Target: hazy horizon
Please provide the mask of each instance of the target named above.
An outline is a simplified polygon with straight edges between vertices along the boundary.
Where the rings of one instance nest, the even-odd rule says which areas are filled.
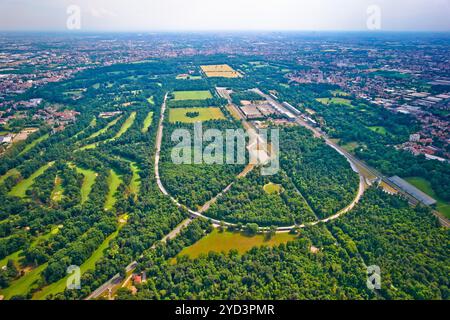
[[[212,0],[132,0],[126,1],[110,0],[0,0],[0,31],[65,31],[68,17],[67,8],[71,5],[77,5],[80,10],[81,32],[181,32],[204,32],[281,31],[288,32],[299,31],[314,32],[367,31],[367,20],[370,15],[367,11],[370,6],[375,5],[380,9],[380,31],[399,31],[450,32],[450,22],[448,15],[450,8],[450,0],[333,0],[230,0],[225,3]]]

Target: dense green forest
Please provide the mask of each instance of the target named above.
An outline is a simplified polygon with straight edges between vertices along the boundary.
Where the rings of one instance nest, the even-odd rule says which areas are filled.
[[[147,271],[148,282],[138,286],[138,295],[132,295],[126,289],[120,292],[119,299],[448,299],[448,257],[446,253],[449,243],[449,231],[439,227],[435,218],[425,208],[410,208],[406,202],[377,189],[370,189],[353,213],[329,225],[322,225],[301,229],[297,240],[275,248],[255,248],[242,255],[232,251],[228,254],[212,252],[193,260],[185,256],[178,257],[175,265],[171,260],[182,248],[181,243],[188,245],[208,230],[192,225],[174,242],[144,258],[139,269]],[[377,295],[368,290],[365,282],[367,277],[365,265],[380,265],[383,288]],[[312,246],[319,248],[319,252],[311,251]]]

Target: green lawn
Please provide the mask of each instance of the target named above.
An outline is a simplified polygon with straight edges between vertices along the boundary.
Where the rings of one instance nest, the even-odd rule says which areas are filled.
[[[381,126],[372,126],[367,128],[373,131],[382,135],[386,135],[387,133],[387,131],[385,127]]]
[[[267,183],[269,184],[264,185],[263,190],[268,194],[278,194],[282,193],[282,186],[278,184],[271,183]]]
[[[139,171],[140,171],[136,163],[135,162],[131,162],[130,165],[132,172],[132,179],[129,187],[130,189],[130,193],[136,195],[136,197],[139,193],[141,182]]]
[[[84,203],[88,200],[89,196],[90,193],[95,182],[97,175],[94,171],[80,168],[79,167],[75,167],[77,172],[83,175],[84,177],[81,189],[81,201],[82,205]]]
[[[20,175],[20,172],[19,171],[15,169],[10,169],[12,170],[7,171],[4,175],[0,177],[0,184],[3,184],[5,180],[11,176],[18,175]]]
[[[206,90],[204,91],[177,91],[173,92],[174,98],[175,101],[190,100],[202,100],[211,99],[212,95],[210,91]]]
[[[33,184],[35,179],[44,173],[49,167],[53,165],[53,162],[51,162],[46,165],[41,167],[28,178],[21,181],[15,186],[14,186],[8,194],[8,195],[22,198],[26,197],[26,192]]]
[[[46,134],[34,140],[30,143],[26,145],[26,146],[19,154],[19,156],[21,156],[26,153],[38,144],[43,141],[49,138],[49,134]]]
[[[133,124],[135,120],[136,116],[136,112],[132,112],[128,119],[127,119],[118,132],[112,139],[106,141],[108,141],[115,140],[120,138],[123,134],[125,134],[128,130]]]
[[[278,233],[269,240],[266,239],[265,235],[260,234],[250,237],[242,233],[229,232],[227,231],[221,233],[217,228],[213,232],[203,238],[191,246],[184,249],[180,252],[178,256],[186,255],[191,258],[195,258],[202,254],[206,254],[212,251],[215,252],[228,252],[235,248],[241,255],[254,247],[264,246],[268,246],[272,247],[293,240],[298,236],[287,233]]]
[[[102,243],[84,263],[80,267],[81,276],[86,272],[95,268],[95,264],[103,257],[105,251],[108,247],[110,242],[115,238],[116,238],[120,230],[119,229],[106,238]],[[48,295],[52,294],[56,294],[64,291],[66,287],[67,280],[69,276],[67,276],[35,293],[32,298],[34,300],[44,300]]]
[[[114,209],[113,208],[117,200],[115,196],[116,193],[119,187],[122,182],[122,180],[118,174],[113,170],[111,168],[110,173],[108,180],[109,191],[108,193],[105,204],[105,209],[108,210]]]
[[[123,116],[120,116],[118,117],[112,121],[108,123],[105,127],[92,134],[92,135],[88,137],[88,139],[92,139],[95,138],[108,131],[108,129],[115,125],[122,117]]]
[[[319,98],[315,100],[325,105],[336,104],[340,104],[345,105],[349,107],[352,107],[351,100],[343,98],[339,98],[336,97],[332,98]]]
[[[0,290],[0,295],[4,295],[4,299],[9,299],[14,296],[19,295],[26,295],[30,289],[33,284],[40,279],[40,276],[47,266],[47,263],[46,263],[28,272],[23,276],[16,280],[11,282],[11,285],[7,288]]]
[[[147,101],[150,105],[154,105],[155,104],[154,99],[154,97],[152,96],[148,98]]]
[[[153,112],[149,112],[147,116],[144,121],[142,131],[142,133],[147,133],[152,123],[153,119]]]
[[[210,107],[208,108],[178,108],[169,110],[169,121],[172,123],[178,122],[187,123],[194,123],[200,121],[217,120],[221,120],[226,119],[219,107]],[[195,117],[188,117],[186,113],[197,113],[198,111],[199,115]]]
[[[450,219],[450,203],[447,202],[443,199],[438,196],[432,188],[430,183],[425,179],[420,177],[409,177],[403,179],[413,185],[420,190],[436,200],[437,201],[436,210],[443,214],[448,218]]]
[[[37,267],[26,273],[21,277],[11,282],[11,284],[8,288],[0,289],[0,295],[4,295],[5,299],[9,299],[16,295],[23,295],[27,294],[34,282],[40,279],[40,276],[43,271],[47,267],[47,263]],[[32,242],[30,246],[33,247],[42,241],[49,239],[51,236],[56,235],[59,231],[60,227],[55,227],[48,233],[37,238]],[[21,250],[3,259],[0,263],[0,268],[6,265],[8,260],[13,260],[17,266],[19,264],[19,260],[22,250]]]
[[[352,153],[354,150],[360,146],[358,142],[350,142],[348,143],[347,143],[341,146],[342,148],[348,152]]]

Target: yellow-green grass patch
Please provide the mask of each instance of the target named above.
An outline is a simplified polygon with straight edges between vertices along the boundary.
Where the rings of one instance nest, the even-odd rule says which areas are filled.
[[[0,289],[0,295],[4,295],[5,299],[9,299],[16,295],[25,295],[30,289],[33,283],[40,278],[40,275],[47,265],[47,263],[44,264],[26,272],[23,276],[11,282],[10,286],[4,289]],[[17,267],[20,267],[19,264],[20,255],[24,251],[20,250],[5,258],[0,261],[0,268],[6,265],[9,260],[12,260]],[[40,243],[40,242],[48,239],[59,232],[60,227],[55,227],[48,233],[37,238],[32,242],[30,246],[33,247]]]
[[[154,96],[152,96],[148,98],[147,101],[150,105],[154,105],[155,104],[154,100]]]
[[[26,192],[33,184],[35,179],[44,173],[49,167],[53,165],[53,162],[52,162],[45,165],[40,168],[29,177],[26,179],[21,180],[16,186],[14,186],[8,194],[11,196],[22,198],[26,197]]]
[[[450,218],[450,203],[446,201],[437,195],[433,189],[430,183],[430,182],[423,178],[419,177],[410,177],[403,179],[405,180],[411,184],[437,201],[436,208],[437,210],[448,218]]]
[[[202,90],[204,91],[177,91],[173,92],[174,98],[173,100],[177,101],[192,100],[203,100],[210,99],[213,97],[210,91],[206,90]]]
[[[81,275],[90,270],[95,269],[95,264],[104,256],[104,251],[108,248],[111,241],[116,238],[120,230],[120,228],[105,239],[102,243],[92,254],[80,267],[80,271]],[[43,300],[52,293],[54,295],[58,293],[64,292],[69,275],[58,281],[45,287],[41,290],[35,293],[32,298],[34,300]]]
[[[46,134],[34,140],[30,143],[26,145],[26,146],[19,154],[19,156],[21,156],[25,154],[38,144],[43,141],[49,138],[49,134]]]
[[[216,107],[210,107],[206,108],[175,108],[169,110],[169,121],[172,123],[180,122],[185,123],[193,123],[201,121],[218,120],[224,120],[225,117],[220,108]],[[190,117],[187,115],[191,113],[198,113],[198,115],[194,117]]]
[[[130,116],[127,119],[118,132],[112,139],[108,140],[109,141],[119,139],[122,135],[126,133],[133,124],[136,118],[136,112],[132,112]]]
[[[75,167],[76,171],[84,176],[81,188],[81,204],[83,204],[89,199],[89,195],[91,192],[96,179],[98,174],[91,170]]]
[[[370,129],[372,131],[382,135],[386,135],[387,133],[387,131],[385,127],[381,126],[371,126],[367,128]]]
[[[135,162],[131,162],[130,165],[132,172],[132,177],[131,182],[129,188],[130,193],[136,195],[136,197],[139,193],[141,182],[140,176],[139,173],[140,170]]]
[[[122,117],[123,116],[120,116],[118,117],[112,121],[108,123],[105,127],[92,134],[92,135],[88,137],[88,139],[92,139],[97,137],[101,135],[102,134],[106,133],[109,129],[110,128],[116,124]]]
[[[109,191],[107,195],[104,208],[107,210],[111,210],[114,206],[117,201],[116,197],[116,193],[119,187],[122,182],[122,180],[118,174],[113,170],[111,168],[110,172],[110,176],[109,174],[108,181]]]
[[[214,229],[211,233],[192,245],[182,250],[178,255],[179,256],[186,255],[193,259],[194,259],[203,254],[207,254],[210,252],[223,252],[227,253],[232,250],[236,250],[241,254],[243,254],[254,247],[268,246],[273,247],[283,243],[286,243],[297,238],[298,236],[287,233],[278,233],[274,235],[268,240],[265,234],[260,234],[253,236],[248,236],[243,233],[225,231],[221,233],[218,229]]]
[[[358,142],[350,142],[348,143],[347,143],[341,146],[342,148],[348,152],[352,153],[352,152],[360,146]]]
[[[332,97],[334,98],[319,98],[315,100],[326,105],[334,104],[338,104],[345,105],[349,107],[352,107],[351,100],[343,98]]]
[[[282,186],[278,184],[273,183],[269,183],[265,185],[264,184],[263,190],[268,194],[281,194],[283,190]]]
[[[153,112],[149,112],[145,119],[144,120],[142,131],[143,133],[147,133],[152,123],[153,119]]]
[[[20,172],[16,169],[12,169],[8,171],[7,171],[4,175],[0,177],[0,184],[3,184],[6,179],[12,176],[16,176],[20,175]]]

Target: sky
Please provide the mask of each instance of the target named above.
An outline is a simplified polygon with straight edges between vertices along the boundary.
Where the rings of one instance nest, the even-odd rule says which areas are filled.
[[[377,19],[377,29],[384,31],[450,31],[450,0],[0,0],[0,30],[73,31],[75,27],[67,27],[67,20],[75,18],[78,23],[75,29],[81,31],[163,31],[266,30],[281,31],[286,30],[325,31],[368,30],[368,20],[372,21],[369,25],[374,26],[373,19]],[[66,12],[71,5],[76,5],[80,12],[79,19],[76,11]],[[374,12],[373,5],[377,6]]]

